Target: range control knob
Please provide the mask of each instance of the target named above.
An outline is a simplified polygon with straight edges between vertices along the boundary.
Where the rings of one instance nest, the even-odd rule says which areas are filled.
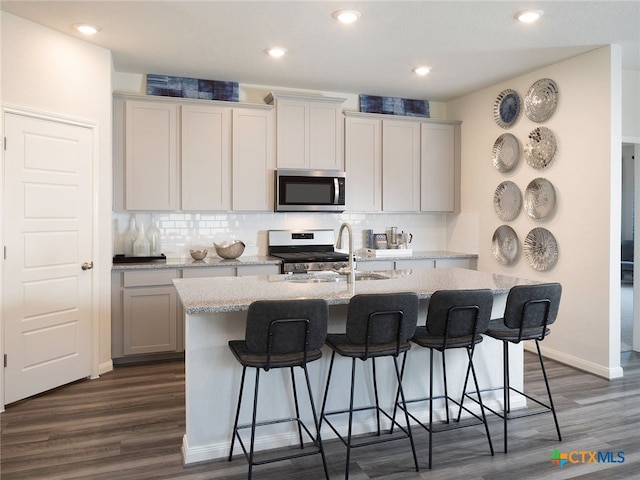
[[[317,265],[317,269],[320,270],[324,270],[325,266],[325,264],[323,263],[318,263]]]

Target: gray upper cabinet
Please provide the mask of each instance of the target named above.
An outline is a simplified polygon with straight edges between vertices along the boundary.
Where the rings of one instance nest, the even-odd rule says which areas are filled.
[[[420,203],[420,179],[419,175],[420,161],[420,124],[413,122],[390,120],[383,120],[382,125],[382,211],[387,212],[418,212]]]
[[[126,101],[124,125],[125,133],[125,144],[124,153],[125,159],[124,206],[125,210],[148,210],[171,211],[177,209],[177,165],[178,161],[177,138],[177,127],[178,109],[176,105],[157,102]]]
[[[459,125],[449,124],[431,124],[421,123],[420,180],[421,190],[420,211],[425,212],[454,212],[459,210],[458,200],[459,196],[459,166],[459,148],[456,148],[458,135],[460,130]]]
[[[181,208],[186,211],[225,211],[230,209],[231,197],[231,128],[232,108],[203,105],[182,105],[181,110]]]
[[[233,147],[232,178],[232,207],[234,211],[273,211],[274,201],[273,197],[274,183],[273,173],[274,167],[273,128],[272,111],[247,108],[239,108],[233,110]]]
[[[360,212],[415,212],[454,213],[459,211],[460,185],[460,122],[427,119],[416,117],[395,117],[357,112],[345,112],[345,162],[347,174],[347,209]]]
[[[345,120],[345,168],[347,177],[346,204],[346,210],[360,212],[380,212],[382,207],[382,153],[381,128],[382,120],[378,118],[356,117],[347,116]]]
[[[254,105],[209,101],[119,94],[114,97],[114,211],[273,211],[273,180],[274,158],[273,107],[266,105]]]
[[[344,170],[343,151],[343,125],[342,104],[346,99],[317,96],[307,96],[279,93],[271,93],[265,98],[265,102],[275,105],[276,115],[276,163],[278,168],[326,169],[339,170]]]

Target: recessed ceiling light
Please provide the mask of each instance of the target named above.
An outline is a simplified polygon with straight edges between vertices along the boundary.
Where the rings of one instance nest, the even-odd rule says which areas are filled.
[[[339,10],[341,11],[336,11],[332,13],[333,17],[342,23],[349,24],[354,22],[358,20],[361,16],[360,12],[353,10]]]
[[[75,24],[74,23],[73,28],[79,32],[86,35],[93,35],[100,31],[100,28],[97,26],[89,24]]]
[[[280,47],[272,47],[265,49],[264,52],[270,55],[270,56],[278,58],[283,56],[287,53],[287,49]]]
[[[411,70],[418,75],[422,76],[426,75],[430,72],[431,68],[427,66],[420,66],[412,68],[414,69]]]
[[[514,17],[521,22],[526,23],[532,23],[538,20],[543,16],[544,12],[541,10],[527,10],[516,13]]]

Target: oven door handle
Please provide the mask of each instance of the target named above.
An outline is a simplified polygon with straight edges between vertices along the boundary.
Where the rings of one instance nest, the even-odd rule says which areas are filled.
[[[334,197],[333,204],[336,205],[338,204],[340,191],[339,181],[337,177],[334,177]]]

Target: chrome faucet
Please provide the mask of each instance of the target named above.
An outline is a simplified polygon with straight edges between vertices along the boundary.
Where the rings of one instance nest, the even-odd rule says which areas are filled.
[[[347,229],[349,234],[349,238],[348,265],[346,269],[343,267],[337,271],[342,275],[348,275],[347,280],[348,283],[355,283],[355,269],[353,263],[353,233],[352,228],[350,224],[344,221],[340,227],[338,234],[338,238],[336,244],[337,249],[342,249],[342,235],[345,228]]]

